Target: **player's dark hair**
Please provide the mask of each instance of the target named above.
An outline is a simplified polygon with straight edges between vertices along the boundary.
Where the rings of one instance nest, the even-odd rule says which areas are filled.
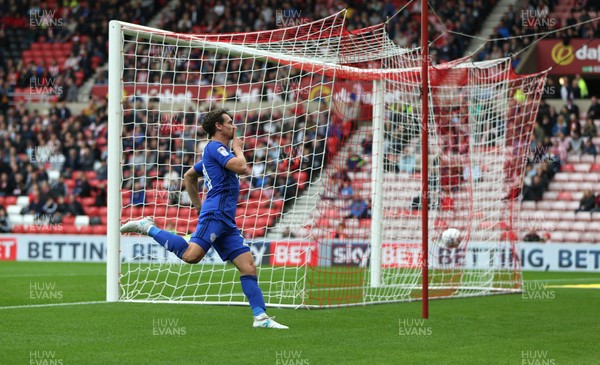
[[[223,108],[219,108],[210,111],[205,114],[202,120],[202,126],[204,130],[208,135],[208,138],[211,138],[216,132],[216,123],[224,123],[223,114],[228,114],[227,110]]]

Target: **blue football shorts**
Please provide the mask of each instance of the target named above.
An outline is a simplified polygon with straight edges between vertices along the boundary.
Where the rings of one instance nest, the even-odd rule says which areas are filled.
[[[234,225],[229,224],[219,215],[208,211],[199,221],[196,228],[189,241],[200,245],[206,254],[212,245],[223,261],[227,260],[232,261],[241,254],[245,252],[251,252],[239,229]]]

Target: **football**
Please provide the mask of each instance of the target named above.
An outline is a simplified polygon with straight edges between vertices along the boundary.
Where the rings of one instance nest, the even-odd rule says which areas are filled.
[[[457,229],[453,228],[449,228],[442,233],[441,239],[441,243],[445,246],[449,248],[455,248],[459,246],[461,241],[460,238],[461,232]]]

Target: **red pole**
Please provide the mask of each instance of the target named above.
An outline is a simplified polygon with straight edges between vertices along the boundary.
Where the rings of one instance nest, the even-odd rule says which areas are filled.
[[[421,37],[422,59],[422,83],[421,87],[422,93],[422,159],[421,174],[422,178],[421,201],[422,225],[422,248],[423,252],[422,267],[422,318],[426,320],[429,316],[428,267],[428,95],[428,70],[429,66],[428,47],[428,0],[421,0]]]

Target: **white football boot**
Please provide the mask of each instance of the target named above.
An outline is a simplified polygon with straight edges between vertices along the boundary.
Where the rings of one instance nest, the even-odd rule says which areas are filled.
[[[253,328],[262,328],[285,329],[289,329],[289,327],[281,324],[275,321],[274,318],[276,317],[270,317],[264,313],[259,316],[255,317],[254,316]]]
[[[120,231],[122,233],[135,233],[147,235],[150,229],[154,224],[152,217],[146,217],[141,219],[131,221],[121,226]]]

